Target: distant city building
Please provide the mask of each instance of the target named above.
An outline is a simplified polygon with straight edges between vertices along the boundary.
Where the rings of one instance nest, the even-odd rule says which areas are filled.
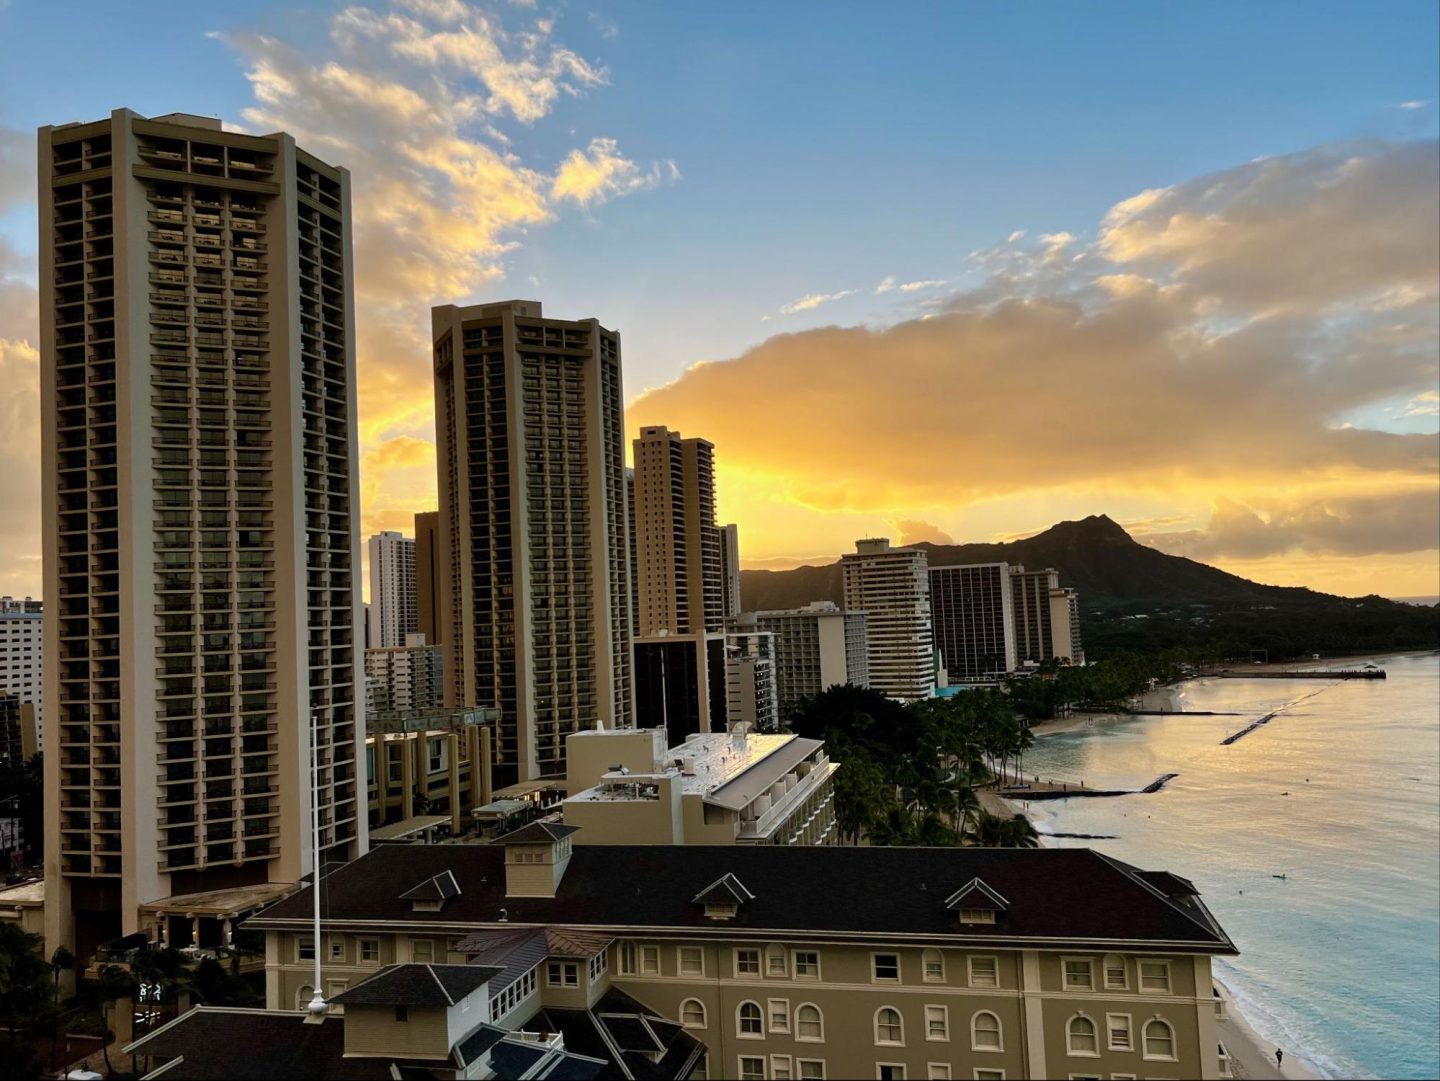
[[[438,511],[416,513],[415,518],[415,567],[416,631],[424,636],[427,643],[438,646],[444,642],[441,633],[439,576],[450,572],[450,562],[442,544]]]
[[[377,680],[383,689],[383,701],[377,700],[373,705],[378,709],[400,710],[433,709],[443,706],[444,685],[443,676],[443,655],[441,647],[427,644],[422,634],[409,634],[402,646],[386,648],[368,648],[365,653],[366,681]]]
[[[0,689],[0,768],[8,769],[19,768],[28,756],[21,715],[21,701],[16,695]],[[0,808],[0,815],[7,815],[14,811],[12,807]]]
[[[782,719],[801,701],[835,685],[869,686],[869,671],[867,658],[866,613],[843,611],[831,601],[816,601],[800,609],[764,611],[742,616],[737,626],[771,632],[775,639],[775,658],[778,710]]]
[[[238,905],[259,906],[312,870],[312,724],[318,728],[320,859],[343,861],[364,849],[366,822],[359,777],[364,734],[361,704],[357,445],[348,174],[298,147],[291,135],[226,132],[218,119],[177,114],[150,119],[123,108],[100,120],[39,129],[40,314],[46,627],[44,689],[47,741],[67,750],[46,756],[46,946],[71,948],[83,964],[103,942],[174,919],[174,945],[220,943]]]
[[[1014,598],[1009,564],[994,563],[930,567],[930,599],[935,641],[950,684],[997,680],[1017,668]]]
[[[35,718],[37,749],[43,750],[44,727],[43,658],[43,628],[42,603],[27,597],[22,600],[6,596],[0,598],[0,691],[12,693],[18,701],[32,704]]]
[[[638,636],[634,642],[635,727],[650,729],[665,729],[672,744],[682,742],[692,733],[724,732],[727,722],[725,635],[721,632],[700,631],[688,634]]]
[[[1086,662],[1080,627],[1078,592],[1072,588],[1064,587],[1050,592],[1052,648],[1053,655],[1072,664],[1082,665]]]
[[[866,612],[868,685],[889,697],[907,701],[930,697],[935,689],[935,668],[926,552],[910,548],[891,549],[889,539],[875,538],[856,541],[856,552],[842,556],[845,609]]]
[[[440,578],[447,706],[496,706],[500,717],[495,743],[496,787],[564,771],[564,739],[596,723],[629,724],[632,718],[629,563],[625,498],[623,397],[619,335],[593,320],[572,321],[543,318],[539,302],[519,300],[468,307],[443,306],[432,309],[441,544],[450,565]]]
[[[738,541],[738,526],[732,523],[719,527],[719,532],[723,615],[726,620],[737,619],[742,610],[740,569]]]
[[[407,839],[434,829],[444,817],[444,831],[458,836],[470,831],[473,810],[491,801],[486,771],[475,764],[489,762],[491,729],[496,719],[493,709],[399,708],[379,707],[367,712],[366,773],[372,844]]]
[[[701,438],[684,438],[662,426],[645,427],[633,443],[634,477],[635,578],[638,613],[637,635],[721,630],[725,619],[720,537],[715,520],[714,445]]]
[[[370,537],[367,543],[369,566],[370,598],[367,616],[369,631],[367,638],[369,648],[393,648],[405,645],[406,637],[417,632],[416,546],[414,540],[394,531],[385,531]]]
[[[1017,659],[1019,666],[1037,665],[1051,658],[1077,664],[1084,663],[1083,644],[1080,637],[1078,595],[1074,590],[1060,587],[1058,570],[1050,568],[1034,572],[1017,565],[1011,567]]]
[[[752,731],[770,733],[778,731],[780,718],[778,693],[776,680],[775,637],[771,632],[757,631],[730,632],[725,635],[725,670],[727,713],[727,727],[733,730],[736,726],[745,725]]]
[[[832,777],[839,767],[828,759],[821,741],[791,735],[744,732],[693,734],[679,744],[670,744],[663,730],[634,730],[576,733],[569,742],[567,797],[562,806],[565,825],[583,828],[575,837],[578,844],[760,844],[819,845],[836,843]]]

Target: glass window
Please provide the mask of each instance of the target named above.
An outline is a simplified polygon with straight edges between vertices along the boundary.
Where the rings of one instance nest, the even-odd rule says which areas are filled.
[[[796,1026],[796,1036],[798,1040],[819,1042],[824,1040],[823,1023],[823,1016],[818,1006],[806,1003],[799,1006],[795,1012]]]
[[[818,951],[809,951],[795,950],[793,955],[795,974],[795,979],[811,979],[818,980],[820,976],[820,963]]]
[[[1131,1025],[1131,1017],[1127,1014],[1107,1014],[1107,1044],[1109,1050],[1130,1051],[1134,1049]]]
[[[706,1028],[706,1012],[704,1004],[697,999],[690,998],[681,1003],[680,1014],[682,1026],[689,1028]]]
[[[936,1063],[932,1062],[927,1064],[927,1081],[950,1081],[952,1075],[950,1063]]]
[[[559,962],[553,961],[547,963],[547,982],[549,986],[556,987],[574,988],[579,986],[579,964],[571,962]]]
[[[358,951],[360,963],[375,964],[379,963],[380,957],[380,943],[378,939],[368,938],[358,939]]]
[[[926,1039],[933,1041],[948,1041],[948,1011],[945,1006],[933,1005],[925,1005]]]
[[[922,955],[923,967],[923,978],[925,982],[940,983],[945,982],[945,967],[943,955],[937,949],[926,949]]]
[[[791,1057],[787,1055],[770,1055],[770,1061],[771,1077],[772,1081],[792,1081],[793,1077],[792,1062]]]
[[[765,1066],[765,1058],[758,1056],[739,1056],[739,1071],[741,1081],[765,1081],[766,1077]]]
[[[756,1038],[762,1038],[764,1034],[763,1014],[759,1005],[752,1001],[747,1001],[740,1004],[737,1010],[737,1032],[741,1037]]]
[[[1141,960],[1138,965],[1139,973],[1139,984],[1141,992],[1162,993],[1168,994],[1171,990],[1170,971],[1170,965],[1168,961],[1153,961]]]
[[[756,976],[760,975],[760,953],[759,949],[746,948],[735,950],[735,966],[737,975],[751,975]]]
[[[345,940],[342,938],[332,938],[328,943],[328,956],[330,961],[334,962],[345,963],[347,953]]]
[[[1112,954],[1105,957],[1103,964],[1103,974],[1104,986],[1106,990],[1124,990],[1128,987],[1127,968],[1123,957]]]
[[[704,975],[704,960],[703,947],[680,947],[678,953],[679,962],[678,970],[681,975]]]
[[[1092,962],[1088,959],[1065,959],[1063,963],[1063,987],[1068,990],[1094,990],[1093,978]]]
[[[972,1049],[979,1051],[1002,1051],[1002,1036],[1001,1023],[997,1015],[988,1011],[981,1011],[974,1015],[971,1022]]]
[[[797,1078],[807,1081],[824,1081],[826,1076],[824,1060],[810,1059],[796,1059]]]
[[[434,941],[427,939],[415,939],[411,941],[412,953],[412,961],[418,963],[430,963],[434,961]]]
[[[767,1003],[769,1020],[769,1027],[772,1033],[790,1033],[790,1007],[788,999],[769,999]]]
[[[642,946],[640,950],[640,973],[647,975],[655,975],[660,973],[660,947],[652,946]]]
[[[787,962],[787,956],[784,947],[773,945],[766,949],[767,963],[767,974],[772,977],[787,977],[789,973]]]
[[[1095,1024],[1091,1019],[1078,1015],[1071,1018],[1067,1024],[1067,1049],[1070,1054],[1091,1056],[1098,1055],[1098,1043]]]
[[[301,935],[296,938],[296,956],[298,961],[313,961],[315,957],[315,948],[313,935]]]
[[[876,1044],[903,1045],[903,1023],[899,1011],[892,1007],[885,1006],[877,1010],[874,1018],[875,1040]]]
[[[1158,1059],[1171,1060],[1175,1059],[1175,1034],[1168,1022],[1155,1018],[1146,1023],[1143,1032],[1144,1055],[1145,1059]]]
[[[638,971],[638,951],[635,942],[625,941],[620,944],[618,955],[618,972],[623,975],[635,975]]]
[[[968,982],[971,987],[999,987],[998,970],[998,959],[993,956],[973,956],[968,959]]]
[[[900,977],[899,958],[897,954],[889,953],[872,954],[872,980],[879,981],[898,982]]]

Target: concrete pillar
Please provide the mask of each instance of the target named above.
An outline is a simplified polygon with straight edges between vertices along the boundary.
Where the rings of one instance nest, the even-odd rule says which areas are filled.
[[[474,767],[480,770],[481,784],[481,791],[480,804],[487,804],[491,802],[493,797],[491,781],[492,746],[492,729],[488,726],[483,726],[480,731],[479,750],[479,757]]]
[[[1043,1026],[1044,1018],[1039,956],[1038,951],[1026,950],[1021,953],[1019,982],[1023,1004],[1022,1021],[1024,1033],[1025,1076],[1037,1078],[1048,1077]],[[1097,1040],[1101,1038],[1097,1028]]]
[[[135,1010],[133,998],[125,996],[117,999],[113,1004],[108,1022],[110,1030],[114,1033],[115,1043],[122,1047],[131,1042],[134,1037],[134,1014]]]
[[[376,826],[384,824],[386,820],[390,795],[389,788],[389,745],[383,733],[376,733],[374,747],[375,777],[378,813],[375,823]]]
[[[227,948],[231,947],[233,943],[233,924],[231,918],[227,917],[222,921],[222,944]]]
[[[414,815],[414,739],[407,735],[401,740],[401,817],[408,818]]]
[[[481,797],[483,765],[481,750],[481,734],[483,730],[480,726],[470,725],[465,728],[465,734],[470,772],[466,812],[468,817],[469,811],[485,802]]]
[[[461,834],[463,823],[463,799],[459,779],[459,751],[460,745],[459,734],[452,730],[446,738],[448,746],[448,799],[451,815],[451,833],[457,835]]]

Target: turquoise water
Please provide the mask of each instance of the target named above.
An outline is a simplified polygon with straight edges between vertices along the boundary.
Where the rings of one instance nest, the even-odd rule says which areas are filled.
[[[1243,955],[1216,965],[1247,1018],[1265,1039],[1306,1058],[1328,1077],[1424,1078],[1440,1076],[1440,655],[1386,658],[1388,681],[1202,680],[1183,685],[1179,707],[1189,710],[1237,711],[1241,716],[1135,717],[1098,720],[1084,729],[1040,737],[1025,759],[1025,771],[1107,788],[1139,788],[1167,772],[1180,774],[1157,794],[1033,804],[1041,831],[1116,835],[1114,840],[1054,839],[1057,845],[1089,845],[1145,868],[1166,869],[1192,879]],[[1284,706],[1277,718],[1226,748],[1223,737]]]

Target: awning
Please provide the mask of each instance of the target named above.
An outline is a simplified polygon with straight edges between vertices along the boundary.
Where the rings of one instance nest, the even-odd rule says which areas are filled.
[[[369,830],[369,839],[373,842],[380,842],[400,840],[415,835],[444,824],[449,824],[451,820],[450,815],[423,815],[407,818],[395,823]]]

